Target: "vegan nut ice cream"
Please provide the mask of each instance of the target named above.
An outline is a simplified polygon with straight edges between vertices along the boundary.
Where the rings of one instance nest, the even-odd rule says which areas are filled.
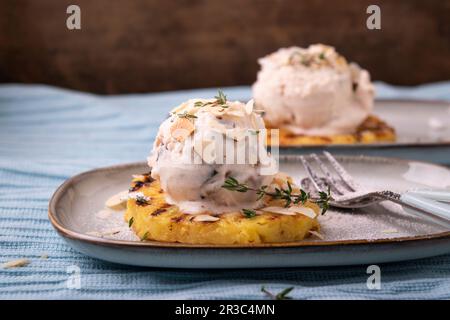
[[[305,49],[297,47],[283,48],[258,60],[261,68],[257,76],[257,80],[252,89],[256,107],[265,111],[266,124],[273,128],[284,128],[296,134],[305,135],[328,135],[353,133],[356,129],[368,116],[373,108],[374,88],[370,80],[370,74],[355,63],[347,63],[346,59],[337,53],[334,48],[326,45],[316,44]]]
[[[192,214],[200,214],[204,212],[222,213],[245,207],[254,207],[257,202],[256,194],[250,193],[231,192],[222,187],[226,178],[231,176],[251,187],[258,188],[270,182],[273,177],[270,173],[274,163],[272,157],[268,154],[264,144],[266,136],[261,131],[266,128],[260,114],[253,110],[253,100],[246,104],[236,101],[227,101],[225,96],[221,93],[214,99],[191,99],[172,110],[169,117],[160,126],[148,163],[152,170],[151,174],[153,179],[158,179],[165,194],[167,203],[178,205],[182,211]]]

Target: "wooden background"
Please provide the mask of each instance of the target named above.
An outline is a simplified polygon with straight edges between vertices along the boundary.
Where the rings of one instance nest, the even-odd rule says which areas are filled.
[[[334,45],[348,58],[359,63],[370,71],[374,79],[402,85],[410,85],[450,79],[450,0],[361,1],[327,0],[302,1],[296,0],[73,0],[19,0],[11,1],[1,0],[0,5],[0,82],[44,83],[99,93],[123,93],[248,84],[254,81],[258,67],[256,59],[282,46],[298,45],[303,46],[318,42]],[[366,30],[366,9],[369,4],[379,4],[382,12],[382,30]],[[71,31],[66,28],[66,9],[69,4],[78,4],[81,8],[81,30]]]

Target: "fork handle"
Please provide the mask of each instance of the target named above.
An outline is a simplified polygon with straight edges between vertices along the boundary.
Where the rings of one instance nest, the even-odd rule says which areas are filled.
[[[413,208],[421,210],[431,214],[447,221],[450,222],[450,205],[445,203],[440,202],[432,199],[426,198],[421,195],[418,195],[414,193],[406,192],[400,196],[400,201],[409,206]]]
[[[430,199],[439,201],[450,202],[450,191],[436,190],[418,189],[420,190],[412,190],[407,192],[411,194],[424,197]]]

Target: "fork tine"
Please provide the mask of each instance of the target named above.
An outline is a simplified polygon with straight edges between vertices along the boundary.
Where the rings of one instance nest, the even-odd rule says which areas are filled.
[[[323,191],[320,185],[322,184],[319,177],[315,174],[312,168],[304,156],[300,156],[300,159],[306,171],[307,172],[314,187],[317,191]]]
[[[339,175],[339,179],[341,181],[336,180],[332,173],[331,172],[327,167],[323,161],[314,153],[311,156],[316,162],[319,166],[321,170],[325,175],[325,179],[329,185],[333,190],[334,191],[341,195],[353,191],[352,189],[347,186],[347,182],[346,184]],[[344,187],[341,186],[343,185]]]
[[[353,190],[351,191],[356,191],[359,187],[357,183],[355,182],[351,176],[339,163],[329,152],[325,151],[323,151],[323,153],[331,164],[337,173],[347,186]]]

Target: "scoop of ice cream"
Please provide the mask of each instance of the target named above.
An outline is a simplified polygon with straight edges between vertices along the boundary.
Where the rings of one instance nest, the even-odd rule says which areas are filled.
[[[161,124],[151,155],[147,161],[152,168],[152,177],[160,180],[162,188],[166,194],[166,202],[177,205],[185,212],[194,214],[203,212],[220,213],[254,206],[257,199],[253,192],[242,193],[229,191],[221,187],[226,179],[231,176],[253,188],[258,188],[271,180],[274,161],[268,154],[264,144],[266,136],[261,131],[265,129],[264,123],[261,116],[254,111],[252,101],[247,104],[235,101],[226,101],[223,95],[215,99],[191,99],[172,110],[170,117]]]
[[[259,60],[261,67],[256,82],[253,86],[253,96],[257,107],[265,111],[265,119],[271,127],[279,128],[284,127],[297,134],[316,135],[325,135],[351,133],[367,118],[373,107],[374,89],[371,83],[369,73],[353,63],[348,64],[343,56],[338,54],[333,47],[318,44],[312,45],[305,49],[297,47],[283,48]]]

